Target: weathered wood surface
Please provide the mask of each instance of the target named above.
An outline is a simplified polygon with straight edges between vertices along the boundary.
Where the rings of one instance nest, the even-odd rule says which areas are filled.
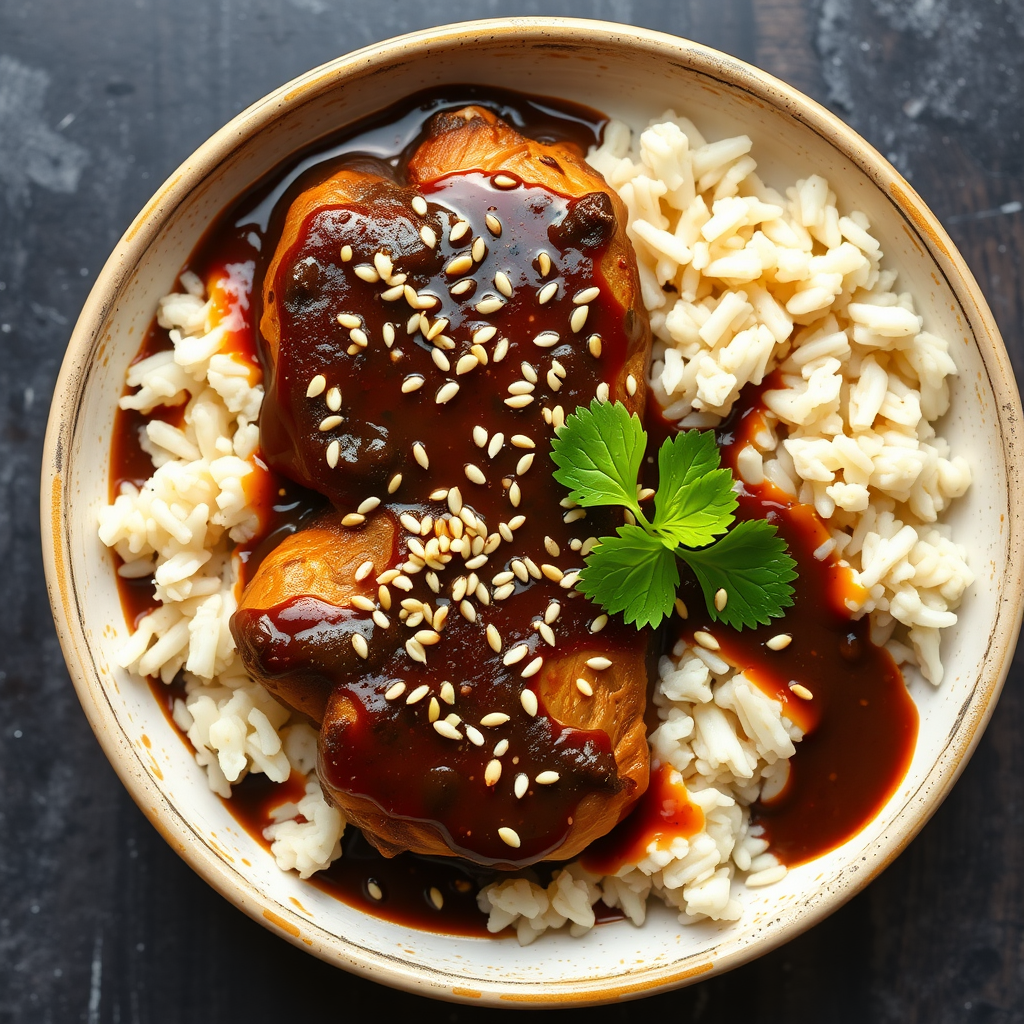
[[[472,1021],[487,1013],[395,993],[336,971],[280,941],[243,916],[192,874],[142,817],[109,768],[77,704],[55,639],[42,583],[37,520],[38,461],[50,392],[69,333],[92,280],[115,241],[159,181],[228,117],[293,75],[354,47],[452,17],[552,12],[612,19],[694,37],[759,65],[829,105],[897,164],[947,225],[987,295],[1019,373],[1024,373],[1021,266],[1024,249],[1024,122],[1020,110],[1024,47],[1024,4],[1019,0],[562,0],[467,1],[456,11],[400,0],[381,5],[327,0],[5,0],[0,7],[0,596],[5,612],[0,628],[0,1022],[176,1022],[361,1020],[399,1014],[423,1020]],[[991,726],[954,792],[911,847],[860,896],[810,933],[733,974],[641,1003],[565,1013],[560,1019],[619,1020],[659,1011],[675,1022],[1006,1022],[1024,1020],[1024,703],[1017,662]]]

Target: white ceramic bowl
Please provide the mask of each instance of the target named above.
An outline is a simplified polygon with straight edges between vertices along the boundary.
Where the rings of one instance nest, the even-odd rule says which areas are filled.
[[[135,220],[99,276],[72,337],[55,392],[44,454],[42,500],[45,564],[55,619],[70,671],[93,729],[126,787],[171,845],[214,887],[256,920],[321,958],[387,984],[443,998],[499,1005],[587,1004],[647,994],[688,983],[741,964],[798,934],[854,895],[911,840],[950,789],[983,730],[1009,665],[1020,622],[1022,565],[1019,437],[1021,409],[1008,359],[989,311],[961,256],[913,190],[879,154],[820,106],[756,69],[692,42],[624,26],[547,18],[485,21],[420,32],[351,53],[291,82],[235,118],[182,165]],[[525,949],[512,940],[452,938],[402,927],[357,911],[276,868],[270,856],[235,823],[144,685],[115,666],[115,653],[127,636],[110,557],[96,537],[96,516],[108,493],[108,456],[114,412],[126,369],[156,308],[211,220],[227,203],[296,150],[343,125],[431,85],[467,81],[574,99],[641,126],[669,106],[687,115],[712,138],[748,133],[764,179],[784,186],[814,170],[826,176],[844,204],[864,211],[931,331],[949,338],[960,372],[942,431],[973,466],[975,483],[949,517],[978,577],[943,648],[948,677],[939,689],[909,681],[922,717],[917,748],[907,777],[875,821],[844,845],[765,889],[743,892],[744,914],[740,923],[684,927],[665,909],[655,906],[642,929],[623,922],[596,928],[581,940],[553,932]]]

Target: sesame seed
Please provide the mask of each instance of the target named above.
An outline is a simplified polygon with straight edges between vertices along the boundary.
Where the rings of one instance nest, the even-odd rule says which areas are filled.
[[[460,219],[452,228],[449,234],[449,242],[456,243],[463,238],[470,229],[470,224],[466,221]]]
[[[380,277],[386,280],[391,277],[393,270],[393,265],[392,261],[388,255],[382,252],[377,252],[373,258],[374,266]]]
[[[561,569],[554,565],[549,563],[546,563],[541,566],[541,572],[549,579],[555,582],[558,582],[565,576]]]
[[[482,237],[478,236],[473,242],[471,250],[471,255],[474,262],[481,263],[486,254],[486,245]]]
[[[374,610],[375,606],[373,602],[367,598],[361,595],[355,595],[351,597],[350,602],[352,606],[358,609],[366,611],[370,611]]]
[[[609,386],[607,382],[601,382],[598,386],[595,393],[596,397],[602,404],[609,400]]]
[[[383,325],[382,332],[386,347],[390,348],[395,340],[395,327],[392,323],[388,322]]]
[[[521,799],[527,792],[529,784],[528,776],[520,772],[516,777],[514,784],[514,792],[517,799]]]
[[[488,436],[486,429],[479,425],[473,426],[472,437],[474,442],[478,447],[482,448],[487,444]]]
[[[485,767],[484,777],[485,785],[492,787],[500,780],[502,769],[501,761],[492,758]]]
[[[367,891],[374,901],[381,901],[383,898],[383,892],[377,882],[371,879],[367,883]]]
[[[720,649],[720,644],[711,634],[705,631],[699,630],[693,634],[693,639],[702,647],[706,649],[715,651]]]
[[[372,618],[375,623],[382,628],[386,629],[390,627],[390,619],[381,611],[378,609],[373,611]]]
[[[499,173],[491,179],[492,184],[497,188],[505,190],[517,187],[519,183],[515,178],[507,174]],[[518,846],[518,842],[514,845]]]
[[[488,562],[488,557],[482,554],[474,557],[465,563],[467,568],[472,569],[480,568]]]
[[[541,276],[545,278],[551,269],[552,263],[549,254],[545,251],[541,250],[538,254],[537,259]]]
[[[437,240],[436,234],[432,228],[426,225],[425,225],[420,228],[420,237],[423,242],[428,248],[432,249],[436,246]]]
[[[338,415],[333,415],[323,419],[319,425],[319,429],[322,433],[328,431],[340,425],[342,421],[342,417]]]
[[[398,699],[406,691],[406,683],[403,681],[396,681],[385,693],[385,699],[389,701]]]
[[[359,526],[365,522],[365,516],[359,513],[349,513],[342,518],[342,525],[350,527]]]
[[[408,530],[414,533],[418,533],[420,528],[419,522],[415,517],[408,513],[402,513],[399,518],[400,523]]]
[[[432,723],[434,730],[443,737],[457,741],[463,739],[463,734],[458,731],[453,725],[444,720],[439,720]]]
[[[553,369],[548,371],[546,377],[546,381],[549,387],[553,391],[558,391],[562,385],[562,381],[555,373]]]
[[[637,381],[633,374],[628,374],[626,382],[626,387],[627,393],[631,396],[635,395],[637,390]]]
[[[813,694],[808,688],[797,682],[791,681],[789,684],[789,688],[794,695],[803,700],[813,700]]]
[[[473,260],[471,256],[463,254],[452,259],[445,267],[445,272],[448,276],[453,277],[461,276],[471,270],[473,266]]]
[[[394,494],[402,483],[402,473],[395,473],[388,483],[387,490],[389,494]]]
[[[499,339],[496,345],[492,356],[493,362],[498,363],[502,361],[507,353],[509,346],[509,342],[507,338],[503,337]]]
[[[483,746],[485,741],[483,735],[474,727],[470,725],[466,725],[465,728],[466,737],[476,746]]]
[[[546,623],[542,622],[537,625],[537,629],[541,636],[548,645],[553,647],[557,646],[557,640],[551,626]]]
[[[481,719],[480,724],[489,728],[497,727],[504,724],[509,721],[510,715],[499,712],[493,712],[486,715]]]
[[[462,600],[460,604],[460,612],[466,620],[472,623],[476,621],[476,611],[468,600]]]
[[[508,494],[509,500],[513,507],[518,507],[521,501],[521,490],[517,482],[513,482],[508,490]]]
[[[433,363],[443,372],[448,372],[450,369],[450,363],[446,355],[438,348],[431,349],[431,356]]]
[[[368,656],[368,646],[364,637],[358,633],[354,633],[351,639],[352,647],[360,658],[366,659]]]
[[[485,223],[489,231],[496,237],[500,237],[502,230],[502,226],[500,221],[497,217],[490,213],[485,214]]]
[[[529,651],[529,647],[525,644],[519,644],[512,648],[503,658],[503,665],[508,666],[516,664],[528,655]]]
[[[479,364],[486,365],[488,361],[488,357],[485,349],[481,345],[473,344],[470,350],[471,354],[475,357]]]
[[[384,301],[391,302],[397,301],[403,297],[404,293],[404,288],[400,283],[381,292],[381,297]]]
[[[521,678],[530,678],[539,672],[543,665],[544,659],[540,656],[532,659],[522,671]],[[532,691],[522,691],[525,693],[532,693]],[[533,700],[535,704],[536,699],[534,694]]]
[[[575,508],[567,512],[563,517],[563,522],[567,524],[571,524],[586,517],[586,510],[581,508]]]
[[[362,321],[360,317],[351,313],[343,312],[338,314],[336,318],[338,323],[343,327],[347,329],[352,329],[362,327]]]
[[[656,492],[654,488],[647,487],[639,490],[637,497],[639,501],[644,501],[649,499],[654,496]]]
[[[674,604],[675,610],[681,619],[688,619],[688,610],[685,602],[681,599],[677,598]]]
[[[342,399],[340,389],[333,387],[327,391],[325,401],[328,408],[333,412],[337,412],[341,409]]]
[[[552,331],[543,331],[532,339],[535,346],[542,348],[550,348],[557,344],[560,338],[559,333]]]
[[[588,697],[593,696],[593,689],[590,683],[585,678],[577,678],[576,683],[576,687],[581,694]]]
[[[359,514],[366,515],[375,510],[380,504],[380,500],[377,496],[367,497],[358,507],[357,511]]]
[[[326,377],[322,374],[317,374],[311,379],[307,388],[306,396],[311,399],[317,397],[322,394],[326,387]]]
[[[511,408],[518,409],[525,408],[534,401],[533,396],[528,394],[515,394],[510,397],[505,399],[503,403]]]
[[[472,278],[469,278],[458,281],[450,286],[450,293],[454,296],[460,296],[475,289],[476,283]]]
[[[596,671],[603,671],[610,667],[612,664],[611,660],[603,656],[598,656],[587,659],[586,666]]]
[[[464,469],[466,477],[472,482],[479,485],[485,485],[487,481],[485,476],[480,468],[473,464],[465,464]]]
[[[431,887],[429,891],[429,898],[437,910],[441,910],[443,906],[443,897],[440,891],[435,887]]]
[[[456,371],[457,375],[462,375],[471,371],[479,365],[479,360],[475,354],[466,354],[459,358],[456,367]]]
[[[558,585],[564,589],[570,589],[574,587],[580,575],[581,570],[573,570],[566,573]]]
[[[545,304],[553,298],[554,298],[558,290],[558,281],[553,281],[544,285],[538,292],[537,298],[540,304]]]
[[[336,468],[340,457],[340,442],[337,440],[332,440],[328,446],[326,452],[326,461],[331,469]]]
[[[600,290],[597,286],[592,286],[577,293],[573,298],[573,303],[579,306],[588,304],[596,299],[600,295]]]
[[[553,600],[549,602],[544,615],[544,622],[547,624],[551,624],[555,622],[560,614],[561,606],[558,601]]]
[[[411,393],[419,389],[425,383],[425,378],[419,374],[409,374],[403,381],[401,388],[402,393],[407,394]]]
[[[576,308],[571,315],[570,320],[570,324],[571,330],[575,333],[581,332],[586,322],[589,311],[589,306],[584,305]]]
[[[441,698],[449,705],[453,705],[455,701],[455,693],[453,684],[449,681],[446,681],[442,683],[439,693]]]
[[[511,596],[515,589],[514,584],[509,583],[498,587],[494,592],[493,596],[495,600],[500,601],[504,600]]]
[[[498,836],[510,847],[516,849],[520,848],[520,838],[516,831],[508,827],[502,827],[498,829]],[[500,187],[513,187],[504,185]]]
[[[607,625],[608,619],[608,615],[602,613],[593,620],[589,628],[592,633],[599,633]]]
[[[513,531],[518,529],[526,523],[526,516],[519,514],[509,520],[509,526]]]
[[[498,291],[506,298],[511,298],[513,294],[513,289],[508,275],[503,271],[498,271],[494,277],[494,284]]]
[[[421,643],[414,637],[406,641],[405,647],[406,651],[410,658],[420,663],[426,663],[426,653],[425,649]]]
[[[549,536],[545,536],[544,541],[545,549],[550,556],[554,558],[559,557],[560,551],[559,545]]]
[[[487,642],[493,651],[500,653],[502,646],[502,642],[500,634],[493,624],[488,624],[486,631]]]
[[[429,469],[429,460],[424,445],[419,442],[413,443],[413,452],[415,460],[424,470]]]
[[[356,276],[368,283],[378,283],[380,276],[375,268],[368,264],[360,264],[354,268]]]
[[[354,575],[356,581],[360,582],[370,575],[373,569],[373,562],[370,560],[365,560],[357,569]]]
[[[416,632],[415,637],[416,641],[425,646],[433,645],[439,642],[440,636],[436,631],[431,629],[427,630],[420,630]]]
[[[428,210],[427,204],[424,198],[419,195],[417,195],[412,198],[411,203],[413,209],[419,216],[423,216],[427,214]]]
[[[428,704],[428,722],[433,723],[437,721],[440,717],[440,705],[435,697],[432,696]]]
[[[351,245],[346,244],[341,247],[340,253],[340,257],[343,262],[348,262],[352,259],[353,253]]]
[[[485,344],[494,338],[497,333],[497,328],[492,325],[488,325],[475,331],[472,336],[472,343],[480,345]]]
[[[600,334],[592,334],[588,340],[588,350],[595,359],[600,357],[602,353],[602,340]]]
[[[551,770],[544,770],[535,777],[535,783],[542,785],[549,785],[553,784],[559,780],[560,776],[558,772]]]
[[[390,610],[392,604],[390,591],[386,585],[380,585],[378,588],[378,599],[381,605],[384,610]]]
[[[507,389],[510,394],[516,396],[530,394],[535,390],[535,384],[527,380],[520,379],[509,385]]]
[[[437,404],[445,404],[455,397],[460,389],[460,385],[453,381],[449,381],[436,392],[435,400]]]
[[[427,340],[433,340],[443,333],[448,327],[450,322],[447,318],[439,317],[428,328],[425,333]]]
[[[507,738],[499,741],[495,746],[493,753],[495,757],[501,757],[508,751],[509,745],[509,741]]]
[[[773,637],[766,642],[766,646],[773,651],[779,651],[789,646],[792,641],[792,635],[783,633]]]
[[[728,598],[728,593],[724,588],[720,588],[715,595],[714,601],[716,609],[720,612],[724,610],[727,604]]]
[[[504,444],[504,434],[501,432],[496,432],[490,440],[487,450],[488,457],[492,459],[500,452]]]
[[[393,585],[402,590],[407,592],[411,590],[413,586],[412,581],[405,575],[400,574],[394,578]]]
[[[496,312],[502,308],[504,304],[504,300],[496,296],[487,296],[478,302],[475,307],[476,311],[484,316]]]
[[[534,454],[530,453],[521,457],[517,463],[516,470],[517,475],[523,475],[529,470],[533,463],[534,459]]]

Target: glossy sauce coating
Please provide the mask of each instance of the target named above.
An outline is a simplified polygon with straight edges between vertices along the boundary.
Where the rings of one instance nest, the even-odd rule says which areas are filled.
[[[614,224],[610,203],[601,193],[574,200],[541,188],[473,172],[446,177],[420,189],[427,212],[415,213],[411,193],[384,181],[361,203],[315,209],[271,282],[280,306],[280,341],[261,420],[264,456],[273,468],[328,496],[341,511],[354,512],[367,498],[383,501],[399,538],[386,566],[376,565],[364,588],[375,614],[301,595],[262,613],[242,607],[233,625],[241,649],[274,676],[315,673],[332,692],[321,740],[321,775],[332,788],[373,801],[388,817],[432,824],[453,851],[484,864],[530,863],[561,846],[587,794],[615,794],[632,781],[618,778],[607,733],[564,726],[553,720],[532,680],[544,659],[581,649],[613,657],[645,642],[620,624],[592,630],[601,611],[561,583],[562,573],[583,567],[577,551],[588,536],[615,528],[612,514],[597,512],[571,525],[549,466],[550,417],[590,402],[601,383],[619,388],[632,323],[599,268]],[[388,298],[391,282],[376,280],[374,257],[383,251],[419,297],[434,297],[427,332],[402,295]],[[433,543],[435,585],[409,560]],[[572,331],[570,320],[588,291],[586,331]],[[342,393],[336,423],[325,397],[334,386]],[[308,398],[309,383],[320,375],[327,390]],[[409,518],[424,525],[418,537],[407,533]],[[392,498],[387,487],[398,472],[403,477]],[[433,247],[420,240],[424,225],[433,233]],[[470,264],[463,273],[450,270],[456,258]],[[340,453],[333,467],[326,454],[333,443]],[[366,642],[365,656],[356,651],[355,632]],[[500,302],[500,309],[484,312],[483,301]],[[427,636],[418,655],[408,644]],[[515,843],[501,837],[502,828],[514,830]],[[484,622],[499,639],[489,644]],[[382,603],[377,585],[390,588]]]

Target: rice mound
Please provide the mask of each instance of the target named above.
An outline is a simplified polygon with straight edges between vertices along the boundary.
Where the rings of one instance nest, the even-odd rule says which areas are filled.
[[[746,135],[708,143],[691,122],[669,110],[634,139],[629,127],[613,120],[588,158],[623,198],[655,340],[650,385],[667,417],[685,427],[713,427],[727,416],[743,388],[778,370],[783,386],[764,392],[763,425],[737,457],[738,475],[750,485],[769,482],[787,497],[813,504],[831,533],[816,556],[839,556],[863,588],[863,599],[849,606],[852,617],[870,616],[872,638],[937,686],[941,681],[940,630],[956,622],[955,609],[974,578],[964,553],[937,518],[970,485],[970,469],[932,427],[949,405],[948,377],[957,372],[946,341],[926,332],[909,293],[895,291],[896,271],[881,268],[882,252],[862,212],[842,213],[825,179],[813,174],[780,194],[759,181]],[[157,317],[174,347],[132,365],[122,406],[148,414],[159,406],[185,405],[183,429],[153,418],[139,437],[155,469],[141,490],[128,485],[100,515],[100,538],[122,558],[121,576],[154,579],[159,608],[142,619],[118,658],[123,668],[169,682],[182,672],[187,696],[173,711],[214,791],[225,797],[251,771],[283,783],[294,770],[307,780],[303,799],[277,807],[266,835],[278,866],[306,878],[337,860],[346,820],[324,798],[315,775],[316,734],[244,673],[227,626],[240,596],[233,547],[253,536],[259,521],[246,496],[259,440],[257,421],[263,391],[252,364],[220,350],[234,325],[220,318],[201,281],[188,272],[180,279],[186,292],[162,298]],[[643,859],[607,877],[593,876],[577,862],[558,870],[546,886],[529,868],[482,888],[477,899],[491,933],[512,927],[524,946],[552,927],[582,936],[595,924],[594,905],[600,899],[640,926],[651,894],[679,912],[679,921],[738,920],[743,909],[734,883],[751,888],[776,883],[787,873],[750,817],[750,804],[783,788],[801,732],[771,698],[714,652],[680,642],[660,663],[653,695],[660,723],[649,737],[653,759],[669,766],[705,819],[699,834],[649,846]]]

